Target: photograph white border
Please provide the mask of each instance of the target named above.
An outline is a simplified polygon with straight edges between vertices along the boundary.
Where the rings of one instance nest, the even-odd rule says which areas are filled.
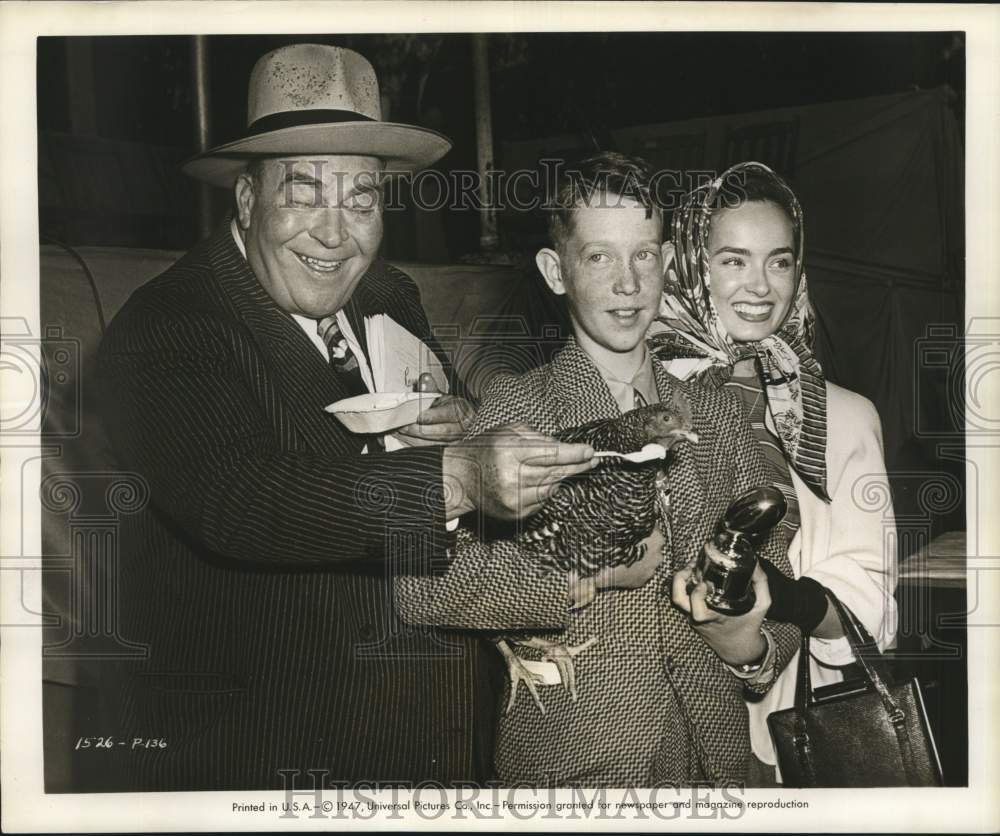
[[[977,584],[980,599],[969,623],[969,787],[928,790],[746,790],[744,800],[806,801],[809,807],[747,811],[739,817],[582,817],[483,817],[450,815],[359,818],[279,818],[274,814],[233,813],[233,803],[284,802],[283,792],[217,792],[85,795],[44,795],[42,761],[40,513],[37,500],[40,475],[39,443],[28,438],[2,444],[0,471],[0,772],[3,794],[2,825],[4,832],[343,830],[366,828],[381,830],[569,830],[798,831],[992,832],[1000,829],[997,777],[998,732],[997,615],[1000,586],[994,561],[1000,559],[996,518],[1000,439],[979,440],[968,445],[967,494],[969,541],[978,545],[970,560],[969,581]],[[0,310],[6,327],[22,318],[33,334],[39,334],[35,39],[39,36],[241,34],[515,31],[947,31],[966,31],[966,317],[1000,317],[998,294],[1000,103],[1000,9],[994,6],[869,4],[522,2],[139,2],[0,3]],[[34,381],[6,374],[0,380],[3,414],[16,414],[34,398]],[[997,374],[979,384],[980,408],[996,420],[1000,398]],[[700,790],[700,797],[720,799],[718,793]],[[988,325],[995,336],[1000,318]],[[568,789],[558,796],[571,802]]]

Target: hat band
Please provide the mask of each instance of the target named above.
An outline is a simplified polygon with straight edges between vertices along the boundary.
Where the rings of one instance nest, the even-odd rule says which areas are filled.
[[[368,122],[377,121],[370,117],[350,110],[328,109],[309,109],[305,110],[284,111],[273,113],[255,120],[248,129],[247,136],[251,136],[296,126],[353,122],[361,121]]]

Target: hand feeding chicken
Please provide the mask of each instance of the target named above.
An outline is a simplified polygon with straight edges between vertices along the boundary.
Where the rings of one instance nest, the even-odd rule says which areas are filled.
[[[670,402],[635,409],[617,418],[595,422],[555,434],[560,441],[589,443],[596,451],[638,455],[607,456],[596,468],[580,476],[563,481],[541,510],[528,519],[517,543],[525,554],[536,556],[542,564],[586,578],[618,566],[630,566],[643,558],[646,546],[644,541],[652,534],[660,518],[661,506],[657,495],[659,478],[674,446],[685,440],[697,444],[698,435],[693,431],[691,409],[687,399],[678,389]],[[542,651],[541,661],[556,662],[564,686],[575,701],[576,691],[572,659],[596,641],[596,637],[575,649],[537,637],[508,637],[496,640],[507,664],[511,687],[507,710],[513,708],[519,682],[524,682],[541,713],[546,713],[535,686],[543,681],[537,673],[528,671],[507,643],[526,646]],[[649,455],[659,444],[664,453]]]

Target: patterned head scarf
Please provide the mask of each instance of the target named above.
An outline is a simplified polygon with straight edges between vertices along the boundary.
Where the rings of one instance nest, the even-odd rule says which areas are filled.
[[[735,362],[746,357],[756,357],[769,413],[786,458],[810,489],[829,502],[826,487],[826,393],[823,373],[812,352],[814,319],[803,269],[804,233],[802,212],[797,198],[783,179],[761,163],[747,162],[733,166],[711,183],[689,193],[674,214],[671,232],[676,256],[666,278],[660,313],[649,332],[649,342],[653,355],[665,363],[678,358],[699,358],[687,375],[717,386],[729,379]],[[796,292],[785,321],[776,333],[753,343],[736,343],[726,330],[711,299],[708,241],[713,213],[726,206],[719,200],[722,189],[743,183],[747,174],[766,179],[784,194],[793,215]]]

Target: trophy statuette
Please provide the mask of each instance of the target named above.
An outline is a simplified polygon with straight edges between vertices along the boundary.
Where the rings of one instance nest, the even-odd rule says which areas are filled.
[[[699,556],[694,573],[695,582],[704,581],[708,588],[706,604],[715,611],[728,615],[742,615],[754,608],[755,598],[752,583],[752,576],[757,564],[757,549],[787,512],[787,503],[782,493],[774,487],[762,486],[749,491],[732,502],[717,525],[712,541],[705,544]]]

